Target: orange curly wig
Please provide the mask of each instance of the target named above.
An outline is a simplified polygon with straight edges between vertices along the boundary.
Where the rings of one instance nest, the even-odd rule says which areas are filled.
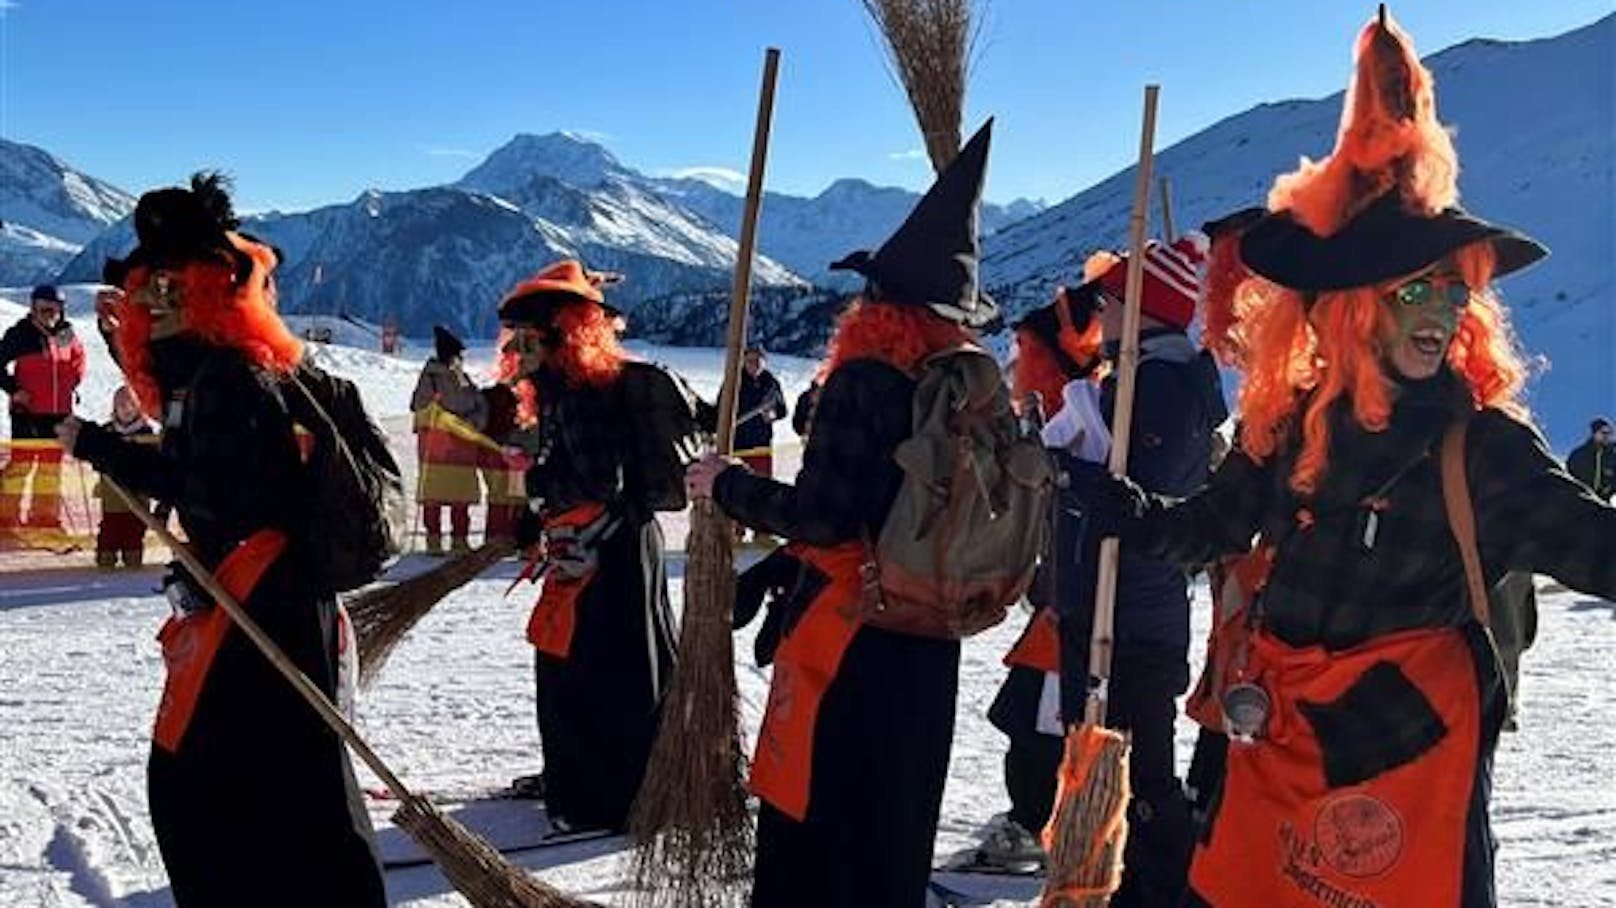
[[[1214,249],[1211,280],[1223,282],[1209,295],[1208,346],[1243,369],[1240,441],[1246,453],[1260,463],[1281,449],[1299,421],[1301,442],[1289,482],[1294,491],[1312,493],[1328,465],[1330,407],[1345,397],[1358,424],[1372,432],[1387,426],[1394,400],[1383,360],[1384,339],[1393,333],[1392,315],[1380,299],[1390,286],[1365,287],[1306,296],[1248,273]],[[1420,62],[1406,34],[1386,15],[1365,27],[1355,46],[1356,71],[1346,99],[1336,149],[1323,163],[1303,159],[1298,171],[1278,177],[1268,199],[1269,211],[1286,211],[1318,236],[1330,236],[1383,194],[1396,191],[1407,211],[1432,216],[1456,203],[1458,162],[1451,138],[1436,117],[1433,78]],[[1518,398],[1526,372],[1503,308],[1489,288],[1496,261],[1492,244],[1483,241],[1460,249],[1451,258],[1472,292],[1447,355],[1448,366],[1469,387],[1473,405],[1526,414]]]
[[[290,374],[302,360],[303,344],[284,324],[277,312],[274,286],[270,276],[276,264],[275,253],[267,246],[227,232],[228,240],[254,262],[246,283],[237,284],[233,267],[217,261],[192,261],[176,271],[168,271],[181,290],[181,330],[211,344],[238,349],[256,366],[281,377]],[[162,409],[162,393],[153,374],[150,348],[152,320],[149,310],[131,300],[151,279],[154,269],[139,265],[131,269],[124,282],[125,299],[115,312],[119,323],[113,338],[130,386],[134,390],[143,412],[156,418]]]
[[[560,305],[551,324],[560,342],[557,346],[547,348],[544,368],[557,372],[568,387],[604,387],[614,382],[631,356],[621,347],[614,317],[599,305],[582,299]],[[512,384],[518,399],[518,420],[523,425],[532,425],[538,419],[538,392],[532,382],[520,373],[520,355],[504,351],[514,333],[508,328],[502,328],[497,341],[496,377],[499,381]]]
[[[865,358],[877,359],[912,374],[927,356],[952,346],[975,342],[976,336],[968,330],[933,313],[925,307],[892,303],[873,303],[861,297],[853,301],[839,317],[818,377],[822,383],[845,362]]]

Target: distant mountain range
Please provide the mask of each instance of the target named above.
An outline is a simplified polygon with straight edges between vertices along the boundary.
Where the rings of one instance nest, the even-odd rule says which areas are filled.
[[[570,255],[628,276],[612,293],[630,312],[631,330],[651,340],[685,344],[717,343],[734,260],[742,199],[702,180],[645,176],[579,134],[517,135],[453,184],[400,192],[370,191],[343,205],[251,217],[247,228],[280,245],[288,257],[279,279],[284,307],[290,312],[344,314],[376,322],[395,317],[411,335],[440,322],[475,337],[492,333],[494,301],[515,281],[555,257]],[[1430,56],[1441,116],[1458,136],[1463,203],[1483,216],[1527,230],[1554,249],[1550,260],[1502,285],[1526,349],[1553,362],[1532,388],[1532,403],[1559,447],[1583,433],[1588,414],[1616,410],[1616,285],[1616,172],[1616,19],[1614,15],[1555,38],[1527,42],[1471,41]],[[783,352],[814,353],[847,286],[824,271],[830,260],[883,239],[908,211],[917,194],[844,178],[811,198],[768,192],[763,204],[753,334]],[[79,172],[39,149],[0,139],[0,283],[18,285],[45,278],[95,280],[104,257],[124,254],[131,245],[130,194]],[[1342,100],[1336,96],[1264,104],[1231,116],[1159,152],[1156,169],[1171,182],[1179,228],[1262,201],[1275,175],[1293,169],[1300,155],[1325,156],[1333,145]],[[1047,301],[1055,284],[1076,280],[1090,251],[1123,243],[1133,178],[1131,167],[1050,208],[1026,202],[984,207],[983,279],[1012,316]]]

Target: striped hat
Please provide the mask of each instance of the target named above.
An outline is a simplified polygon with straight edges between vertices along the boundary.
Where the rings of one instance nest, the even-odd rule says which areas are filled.
[[[1144,253],[1144,281],[1141,312],[1178,329],[1186,329],[1193,320],[1201,286],[1200,269],[1206,260],[1209,243],[1206,235],[1192,230],[1168,245],[1156,240],[1148,241]],[[1099,277],[1100,284],[1107,294],[1118,300],[1124,299],[1127,269],[1126,257],[1119,257],[1118,261]]]

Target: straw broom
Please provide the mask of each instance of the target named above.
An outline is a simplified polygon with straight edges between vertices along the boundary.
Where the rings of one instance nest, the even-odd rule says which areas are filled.
[[[912,104],[933,169],[939,174],[954,159],[961,145],[961,123],[969,57],[977,35],[969,0],[860,0],[884,40],[894,73]]]
[[[1121,733],[1104,727],[1113,647],[1115,594],[1118,576],[1119,540],[1107,537],[1101,545],[1089,665],[1089,685],[1083,723],[1069,731],[1059,776],[1056,809],[1042,836],[1050,865],[1040,902],[1041,908],[1095,908],[1106,905],[1119,885],[1127,833],[1125,810],[1128,799],[1128,742]],[[1138,359],[1145,231],[1153,158],[1153,139],[1159,86],[1147,85],[1130,229],[1130,247],[1125,294],[1123,333],[1118,365],[1118,389],[1109,466],[1113,475],[1126,476]]]
[[[449,559],[427,571],[399,582],[371,587],[345,599],[344,604],[356,636],[361,686],[368,687],[374,680],[397,644],[436,604],[516,550],[514,542],[507,539],[496,539]]]
[[[433,858],[448,881],[476,908],[589,908],[591,903],[576,900],[534,878],[455,821],[441,814],[428,799],[411,793],[393,772],[386,766],[328,699],[266,634],[187,547],[174,538],[156,518],[137,506],[134,497],[117,482],[104,477],[107,487],[129,504],[132,510],[187,569],[227,615],[320,716],[374,772],[402,804],[391,818]]]
[[[731,523],[710,498],[697,498],[692,505],[678,662],[662,707],[661,725],[628,823],[635,845],[633,860],[634,902],[643,906],[707,906],[738,901],[737,885],[748,877],[753,835],[742,778],[744,759],[740,740],[731,620],[735,591]],[[747,306],[780,50],[769,47],[766,54],[729,317],[724,380],[719,397],[717,451],[723,455],[732,453],[742,348],[746,334]]]

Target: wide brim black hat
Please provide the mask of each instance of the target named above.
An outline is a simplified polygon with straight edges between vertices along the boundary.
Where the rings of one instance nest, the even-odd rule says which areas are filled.
[[[1422,271],[1460,249],[1478,242],[1492,242],[1496,260],[1493,277],[1499,278],[1533,264],[1548,255],[1548,248],[1518,231],[1477,218],[1454,206],[1431,217],[1408,212],[1395,192],[1387,192],[1328,237],[1318,236],[1286,212],[1270,214],[1251,225],[1241,238],[1241,259],[1252,272],[1280,286],[1306,293],[1330,292],[1372,286]]]
[[[893,234],[874,252],[859,250],[831,264],[829,269],[854,271],[866,279],[865,295],[873,301],[927,307],[943,318],[971,328],[989,329],[1002,323],[996,302],[979,287],[980,239],[980,204],[993,123],[990,118],[951,161]]]
[[[172,187],[146,192],[138,201],[132,218],[138,244],[124,259],[108,258],[103,266],[103,283],[122,286],[130,270],[137,267],[180,267],[190,262],[213,261],[235,268],[238,281],[244,281],[253,269],[253,258],[231,241],[229,234],[239,226],[228,192],[228,182],[218,173],[200,173],[193,176],[189,188]]]

